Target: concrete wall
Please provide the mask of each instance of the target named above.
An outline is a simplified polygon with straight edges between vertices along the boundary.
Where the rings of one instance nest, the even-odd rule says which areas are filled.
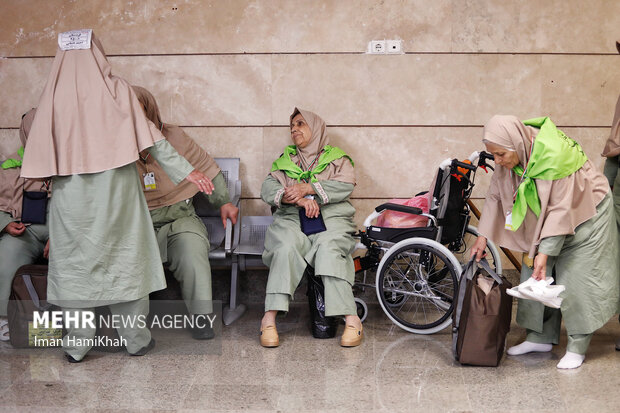
[[[0,8],[0,156],[16,149],[20,114],[36,105],[55,53],[57,33],[75,28],[93,28],[104,46],[115,73],[152,91],[159,102],[164,122],[183,125],[188,133],[214,156],[240,156],[243,185],[243,214],[252,215],[268,214],[268,207],[259,199],[260,185],[272,162],[289,142],[287,121],[294,105],[314,111],[326,120],[333,143],[345,149],[355,159],[358,182],[353,198],[359,224],[374,206],[390,198],[407,197],[427,188],[439,162],[447,157],[464,157],[481,146],[481,126],[494,114],[513,114],[521,118],[549,115],[565,132],[579,141],[597,165],[603,167],[599,153],[608,134],[620,85],[619,57],[614,44],[620,37],[619,2],[608,0],[518,0],[465,0],[303,1],[299,0],[73,1],[2,0]],[[365,55],[367,42],[374,39],[402,39],[404,55]],[[489,177],[481,177],[474,197],[483,199]]]

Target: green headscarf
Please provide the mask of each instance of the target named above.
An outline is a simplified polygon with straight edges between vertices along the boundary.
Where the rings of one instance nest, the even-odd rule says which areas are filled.
[[[297,149],[295,145],[291,145],[286,147],[282,156],[272,163],[271,173],[278,170],[285,172],[287,176],[300,182],[303,180],[313,182],[317,182],[318,181],[315,176],[321,173],[332,162],[343,157],[347,157],[353,166],[354,164],[353,160],[341,149],[337,147],[333,147],[329,145],[325,145],[318,160],[315,167],[311,170],[305,171],[291,160],[291,155],[297,155]]]
[[[579,144],[557,128],[548,117],[541,117],[522,121],[526,125],[540,129],[534,140],[530,158],[527,162],[525,174],[522,166],[518,165],[512,169],[517,175],[522,176],[522,181],[517,190],[512,212],[512,231],[517,231],[525,217],[528,206],[539,217],[541,209],[540,201],[534,179],[549,180],[556,180],[564,178],[574,173],[582,167],[588,159]]]

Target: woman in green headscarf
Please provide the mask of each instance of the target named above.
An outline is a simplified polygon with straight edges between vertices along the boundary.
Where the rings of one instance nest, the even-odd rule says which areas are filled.
[[[341,339],[341,345],[347,347],[358,346],[362,338],[362,325],[357,313],[352,290],[354,279],[354,266],[351,254],[355,246],[353,216],[355,211],[348,199],[356,184],[352,160],[340,149],[329,145],[325,123],[319,116],[311,112],[295,108],[290,118],[291,135],[294,145],[286,147],[282,156],[273,163],[271,171],[262,185],[261,198],[275,209],[273,224],[267,230],[263,260],[270,269],[266,292],[265,313],[261,323],[261,346],[274,347],[280,345],[275,323],[275,317],[278,311],[288,311],[289,302],[301,280],[307,266],[311,266],[316,276],[320,276],[325,286],[325,316],[345,315],[346,321],[345,331]],[[301,228],[301,215],[310,218],[322,217],[326,230],[306,236]]]
[[[606,179],[587,158],[579,144],[557,129],[549,118],[537,118],[522,122],[513,116],[495,116],[485,125],[483,142],[494,157],[497,168],[493,175],[478,228],[480,235],[471,251],[480,259],[489,238],[502,246],[529,254],[533,261],[525,256],[521,274],[521,283],[530,278],[541,279],[551,275],[554,268],[556,283],[566,286],[560,310],[545,307],[540,302],[520,299],[516,321],[527,330],[526,341],[509,349],[508,355],[550,351],[559,341],[560,325],[563,317],[568,335],[567,352],[557,366],[562,369],[579,367],[583,362],[593,332],[605,324],[617,310],[620,282],[617,237],[612,201]]]

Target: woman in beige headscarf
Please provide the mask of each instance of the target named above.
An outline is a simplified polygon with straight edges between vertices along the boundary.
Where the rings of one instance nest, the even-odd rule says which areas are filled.
[[[21,222],[22,202],[23,191],[38,191],[45,190],[44,183],[40,181],[26,180],[20,177],[21,163],[20,151],[25,145],[36,109],[32,109],[22,117],[19,133],[22,146],[17,152],[9,156],[2,164],[0,168],[0,341],[6,341],[10,338],[7,319],[7,307],[11,289],[12,279],[17,269],[23,265],[31,264],[44,255],[48,234],[47,224],[36,224],[28,225]]]
[[[606,157],[604,169],[604,173],[612,189],[619,240],[620,245],[620,96],[616,105],[611,132],[603,150],[602,156]],[[620,338],[616,342],[616,350],[620,350]],[[617,44],[620,52],[620,43]],[[619,313],[620,311],[620,302],[619,304]]]
[[[275,320],[278,311],[288,311],[289,303],[308,265],[314,268],[314,274],[322,279],[325,289],[325,316],[344,315],[347,321],[340,345],[348,347],[360,345],[362,337],[362,325],[357,313],[352,290],[354,279],[354,265],[351,256],[355,243],[352,235],[355,229],[352,219],[355,211],[348,199],[354,188],[355,178],[352,161],[341,149],[329,146],[325,122],[314,113],[296,108],[290,118],[290,132],[294,145],[286,147],[283,155],[273,163],[271,171],[262,185],[261,198],[275,209],[274,221],[267,231],[263,261],[270,269],[266,290],[265,313],[261,323],[261,346],[274,347],[280,345]],[[301,214],[308,218],[322,217],[326,230],[308,235],[301,231]]]
[[[50,246],[48,285],[48,301],[66,309],[84,310],[108,304],[112,314],[139,317],[148,314],[148,294],[166,286],[157,243],[135,165],[139,152],[148,148],[150,154],[157,159],[175,184],[185,179],[196,184],[201,191],[211,192],[212,185],[207,177],[197,171],[172,148],[154,124],[148,121],[130,85],[124,80],[111,74],[111,68],[100,43],[92,34],[92,42],[83,41],[83,48],[75,50],[59,47],[39,103],[25,151],[22,176],[29,178],[52,178],[54,191],[49,212]],[[80,361],[89,349],[96,330],[89,328],[76,328],[72,325],[63,341],[63,348],[70,363]],[[117,330],[128,352],[135,355],[144,355],[154,344],[148,329],[125,325]],[[59,40],[81,34],[77,31],[59,35]]]
[[[148,151],[142,151],[136,165],[140,176],[152,174],[154,181],[150,188],[144,188],[144,193],[157,237],[162,262],[168,264],[173,276],[180,282],[182,296],[191,315],[201,315],[212,313],[211,267],[209,261],[210,244],[205,226],[194,210],[193,198],[199,190],[187,180],[175,185],[166,175],[159,163],[151,157]],[[225,228],[227,219],[236,224],[239,209],[231,203],[226,182],[215,160],[178,126],[162,122],[156,100],[149,91],[141,87],[133,86],[139,100],[144,108],[148,119],[158,127],[171,145],[198,170],[202,172],[212,180],[214,187],[213,192],[206,197],[211,208],[218,210]],[[202,326],[195,326],[191,332],[195,339],[213,339],[214,334],[209,323],[202,323]]]
[[[619,293],[619,262],[616,230],[609,187],[603,175],[598,172],[587,158],[578,144],[563,133],[546,117],[522,122],[513,116],[495,116],[485,125],[483,142],[494,157],[497,168],[493,175],[478,228],[480,235],[472,249],[478,260],[483,253],[487,238],[503,246],[535,257],[533,263],[524,257],[521,276],[522,283],[531,277],[543,279],[555,269],[555,281],[566,288],[560,310],[545,307],[539,302],[520,299],[516,321],[528,331],[526,341],[507,350],[510,355],[550,351],[553,344],[558,344],[561,319],[564,319],[568,335],[567,353],[558,364],[558,368],[576,368],[582,364],[593,332],[605,324],[616,311]]]

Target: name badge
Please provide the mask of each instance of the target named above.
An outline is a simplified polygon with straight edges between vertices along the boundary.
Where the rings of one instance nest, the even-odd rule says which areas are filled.
[[[155,179],[154,172],[143,173],[144,185],[145,190],[155,190],[156,188],[156,183]]]
[[[90,49],[91,45],[92,33],[92,29],[84,29],[80,30],[76,30],[60,33],[58,37],[58,44],[61,50],[69,50],[86,49]]]
[[[512,212],[508,212],[506,216],[505,225],[505,229],[512,231],[513,230],[512,221]]]

